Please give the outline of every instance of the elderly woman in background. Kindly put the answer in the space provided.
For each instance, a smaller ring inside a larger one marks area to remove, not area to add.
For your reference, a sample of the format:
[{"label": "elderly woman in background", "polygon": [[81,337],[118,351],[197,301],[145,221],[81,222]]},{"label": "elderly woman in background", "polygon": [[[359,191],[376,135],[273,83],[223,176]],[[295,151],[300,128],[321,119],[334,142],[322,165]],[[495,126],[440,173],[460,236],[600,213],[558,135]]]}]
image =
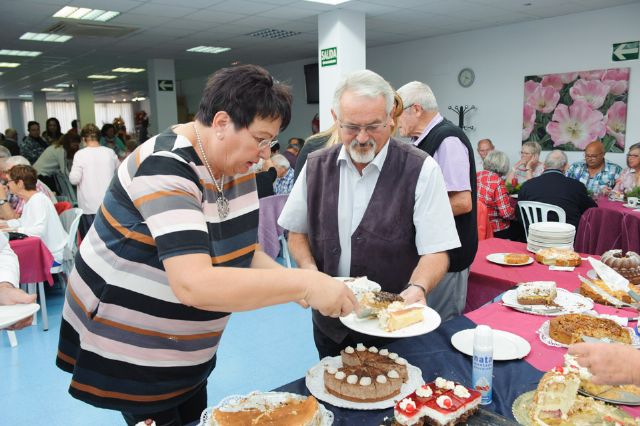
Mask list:
[{"label": "elderly woman in background", "polygon": [[628,167],[621,172],[620,177],[616,180],[616,184],[614,190],[622,193],[626,193],[640,185],[640,143],[636,143],[631,145],[626,156]]},{"label": "elderly woman in background", "polygon": [[290,193],[294,183],[294,170],[285,156],[281,154],[276,154],[271,157],[271,160],[276,170],[277,177],[273,185],[275,194],[288,194]]},{"label": "elderly woman in background", "polygon": [[74,205],[76,201],[76,193],[69,180],[69,174],[75,153],[79,150],[81,141],[79,135],[68,132],[46,149],[32,166],[37,170],[39,178],[51,188],[54,188],[57,194],[67,197]]},{"label": "elderly woman in background", "polygon": [[62,137],[61,126],[57,118],[51,116],[46,122],[46,129],[42,134],[42,138],[50,145]]},{"label": "elderly woman in background", "polygon": [[31,166],[19,165],[11,168],[9,175],[10,179],[8,183],[9,190],[25,201],[21,217],[7,221],[0,221],[0,228],[15,228],[17,232],[32,236],[39,237],[54,257],[54,265],[62,263],[67,234],[63,228],[53,204],[47,196],[36,190],[37,174],[36,170]]},{"label": "elderly woman in background", "polygon": [[537,142],[525,142],[521,147],[520,155],[521,155],[520,159],[509,172],[506,177],[506,182],[513,182],[514,177],[517,181],[517,184],[521,184],[534,177],[540,176],[544,170],[544,165],[539,158],[541,151],[541,145]]},{"label": "elderly woman in background", "polygon": [[122,159],[126,157],[126,146],[117,134],[116,131],[116,127],[112,124],[107,123],[102,126],[101,133],[100,144],[114,150],[119,159],[123,160]]},{"label": "elderly woman in background", "polygon": [[477,196],[487,207],[491,226],[495,237],[508,239],[510,235],[509,228],[511,219],[515,218],[515,209],[510,203],[509,195],[502,177],[509,169],[509,160],[506,154],[500,151],[495,150],[488,153],[483,162],[484,170],[477,172]]},{"label": "elderly woman in background", "polygon": [[317,271],[284,268],[260,250],[257,240],[259,205],[254,174],[249,170],[260,158],[267,159],[272,142],[290,121],[292,97],[288,88],[272,78],[265,69],[248,64],[217,70],[206,83],[195,121],[177,125],[143,143],[121,165],[79,250],[67,288],[56,365],[71,374],[70,395],[95,406],[120,411],[129,426],[151,418],[159,425],[179,425],[197,421],[207,405],[207,379],[215,367],[217,349],[230,313],[290,302],[298,302],[335,317],[347,315],[358,305],[354,295],[343,283]]},{"label": "elderly woman in background", "polygon": [[116,170],[119,165],[119,161],[114,151],[99,144],[100,130],[94,123],[89,123],[82,128],[80,135],[86,147],[76,153],[69,176],[70,182],[78,187],[78,207],[82,209],[83,213],[80,223],[79,230],[81,238],[85,236],[91,225]]}]

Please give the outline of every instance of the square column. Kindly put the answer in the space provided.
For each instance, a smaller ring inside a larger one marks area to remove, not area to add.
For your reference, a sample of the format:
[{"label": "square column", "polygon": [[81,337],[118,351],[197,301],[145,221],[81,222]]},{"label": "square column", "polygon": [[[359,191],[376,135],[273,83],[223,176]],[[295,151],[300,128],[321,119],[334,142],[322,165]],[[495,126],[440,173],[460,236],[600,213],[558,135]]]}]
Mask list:
[{"label": "square column", "polygon": [[150,135],[154,135],[174,124],[177,124],[177,112],[176,89],[175,72],[174,61],[169,59],[151,59],[147,61],[148,73],[148,82],[150,107],[149,128]]},{"label": "square column", "polygon": [[[34,120],[40,124],[40,131],[42,132],[46,130],[46,121],[48,118],[46,103],[46,92],[33,92],[32,102],[34,113]],[[22,130],[27,132],[27,129]]]},{"label": "square column", "polygon": [[[21,140],[22,136],[23,136],[27,133],[26,124],[24,121],[24,116],[22,106],[22,101],[19,99],[9,99],[7,102],[9,113],[9,117],[10,127],[14,128],[18,132],[18,136],[17,141]],[[3,133],[5,129],[0,129]]]},{"label": "square column", "polygon": [[85,79],[76,81],[75,94],[76,114],[76,118],[78,121],[78,129],[81,129],[85,124],[93,123],[100,127],[102,125],[95,122],[95,107],[92,81]]}]

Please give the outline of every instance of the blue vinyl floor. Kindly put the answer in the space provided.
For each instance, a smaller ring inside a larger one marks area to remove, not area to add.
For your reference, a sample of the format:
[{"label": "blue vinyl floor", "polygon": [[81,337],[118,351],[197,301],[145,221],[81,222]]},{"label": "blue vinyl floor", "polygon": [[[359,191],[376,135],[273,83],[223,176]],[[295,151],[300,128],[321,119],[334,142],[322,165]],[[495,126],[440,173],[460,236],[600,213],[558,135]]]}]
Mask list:
[{"label": "blue vinyl floor", "polygon": [[[50,330],[43,332],[40,316],[37,325],[17,332],[18,346],[14,348],[10,347],[6,332],[0,332],[0,426],[14,425],[83,426],[88,424],[95,426],[125,424],[119,413],[96,408],[74,399],[67,392],[71,376],[55,367],[55,360],[63,299],[62,289],[47,289]],[[209,378],[208,391],[208,402],[211,407],[227,395],[248,393],[253,390],[269,390],[303,376],[308,368],[318,362],[318,356],[313,342],[310,311],[291,303],[254,311],[233,314],[223,336],[218,354],[217,367]]]}]

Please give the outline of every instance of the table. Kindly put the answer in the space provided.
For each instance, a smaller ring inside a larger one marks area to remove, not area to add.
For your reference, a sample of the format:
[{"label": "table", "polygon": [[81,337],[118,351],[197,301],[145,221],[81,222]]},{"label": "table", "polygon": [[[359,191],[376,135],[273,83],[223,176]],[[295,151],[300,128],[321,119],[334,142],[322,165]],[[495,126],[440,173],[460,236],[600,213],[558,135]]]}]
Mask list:
[{"label": "table", "polygon": [[534,261],[532,264],[524,266],[506,266],[495,264],[485,259],[487,255],[493,253],[507,252],[524,253],[534,257],[533,253],[528,252],[524,243],[495,238],[479,241],[478,248],[474,261],[470,267],[465,313],[474,310],[491,301],[497,296],[520,282],[537,281],[555,281],[558,287],[572,290],[578,286],[577,274],[585,275],[591,268],[589,262],[584,262],[572,272],[556,271],[550,271],[548,266],[540,264]]},{"label": "table", "polygon": [[[53,264],[53,256],[39,237],[28,237],[21,240],[13,240],[9,242],[10,246],[18,257],[20,270],[20,284],[27,287],[27,292],[31,294],[35,292],[35,288],[37,283],[40,301],[43,326],[44,331],[48,330],[48,319],[44,286],[45,280],[51,287],[53,284],[53,278],[50,271]],[[34,314],[34,324],[37,324],[37,314]]]},{"label": "table", "polygon": [[597,201],[598,207],[588,209],[582,216],[576,233],[575,246],[576,250],[587,253],[600,255],[611,249],[621,249],[625,251],[631,251],[640,252],[640,211],[622,206],[622,202],[609,201],[606,197],[599,197]]}]

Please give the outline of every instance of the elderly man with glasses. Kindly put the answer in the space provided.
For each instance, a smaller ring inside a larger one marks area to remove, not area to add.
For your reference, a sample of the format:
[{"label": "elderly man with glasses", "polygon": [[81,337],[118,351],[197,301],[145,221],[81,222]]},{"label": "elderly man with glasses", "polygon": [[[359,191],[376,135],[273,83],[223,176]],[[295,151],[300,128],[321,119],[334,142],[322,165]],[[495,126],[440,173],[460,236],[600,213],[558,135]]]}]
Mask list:
[{"label": "elderly man with glasses", "polygon": [[574,162],[566,173],[566,176],[578,180],[584,184],[589,192],[593,194],[608,193],[615,185],[617,180],[620,176],[622,169],[619,165],[605,160],[605,152],[603,143],[596,140],[587,145],[584,152],[585,161]]},{"label": "elderly man with glasses", "polygon": [[[434,159],[409,144],[402,143],[390,137],[394,104],[394,91],[383,78],[368,69],[351,73],[340,81],[334,94],[332,114],[336,123],[340,143],[310,154],[297,180],[279,219],[279,225],[289,230],[289,249],[300,268],[319,270],[333,276],[365,276],[381,285],[383,290],[401,294],[408,303],[425,303],[444,275],[449,263],[447,250],[460,246],[442,175]],[[349,330],[335,318],[327,317],[313,311],[314,340],[321,358],[336,355],[347,346],[362,343],[379,347],[388,344],[387,339],[375,338]]]}]

